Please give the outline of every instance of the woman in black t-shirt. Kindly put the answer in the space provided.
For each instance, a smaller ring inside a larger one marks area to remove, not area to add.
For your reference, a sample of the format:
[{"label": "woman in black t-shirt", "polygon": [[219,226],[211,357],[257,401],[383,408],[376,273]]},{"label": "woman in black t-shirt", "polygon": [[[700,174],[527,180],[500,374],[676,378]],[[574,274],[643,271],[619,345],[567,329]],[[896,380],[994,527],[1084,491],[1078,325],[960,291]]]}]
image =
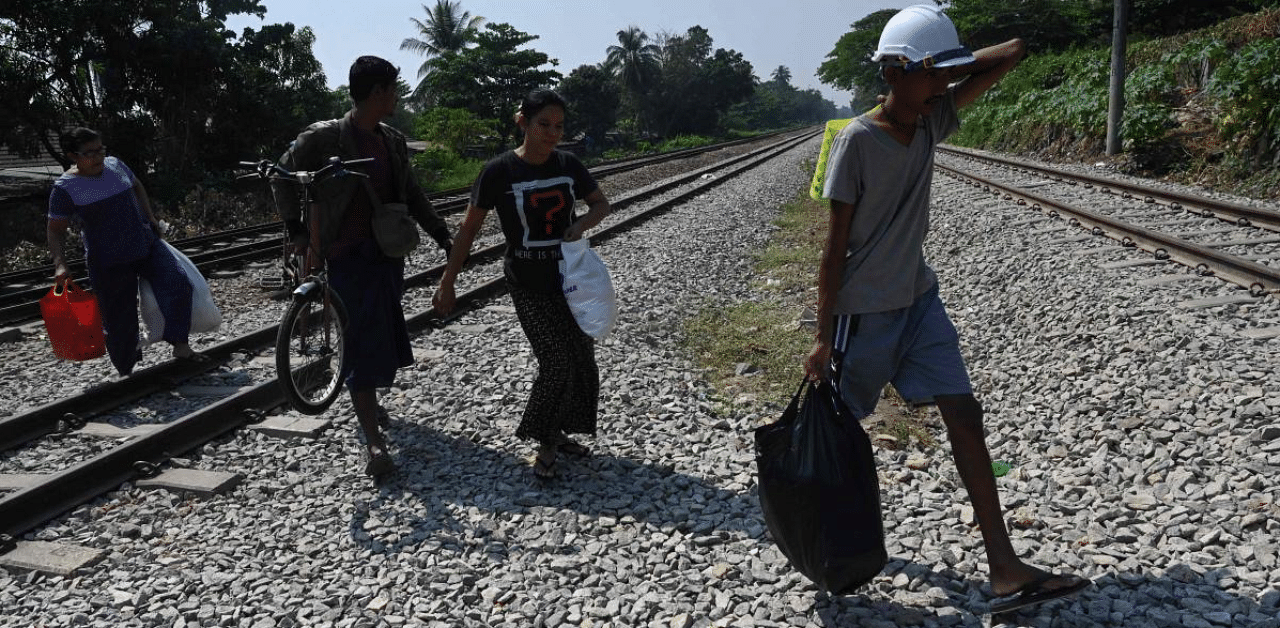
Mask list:
[{"label": "woman in black t-shirt", "polygon": [[[455,305],[454,282],[489,211],[496,209],[506,241],[504,272],[520,322],[537,358],[539,369],[516,435],[540,443],[533,464],[537,477],[554,478],[557,453],[587,455],[587,448],[568,437],[568,433],[595,434],[600,376],[594,359],[594,340],[579,329],[561,289],[559,266],[561,242],[578,240],[608,214],[611,206],[588,171],[573,154],[555,149],[563,134],[565,102],[557,93],[542,89],[527,95],[515,120],[525,135],[521,146],[489,160],[472,186],[470,203],[433,302],[438,313],[448,314]],[[581,198],[590,210],[580,217],[574,215],[574,204]]]}]

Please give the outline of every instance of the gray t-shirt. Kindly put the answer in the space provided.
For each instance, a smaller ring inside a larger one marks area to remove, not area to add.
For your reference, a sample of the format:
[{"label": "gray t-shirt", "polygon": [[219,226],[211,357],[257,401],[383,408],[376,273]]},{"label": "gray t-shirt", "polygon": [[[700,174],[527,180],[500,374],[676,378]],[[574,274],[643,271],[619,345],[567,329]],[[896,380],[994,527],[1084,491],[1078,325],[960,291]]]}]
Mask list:
[{"label": "gray t-shirt", "polygon": [[917,130],[910,146],[903,145],[863,115],[851,121],[835,138],[831,146],[825,178],[824,197],[853,205],[855,209],[850,227],[842,284],[835,303],[835,315],[883,312],[907,307],[936,283],[936,276],[924,259],[923,244],[929,224],[929,195],[935,146],[960,127],[952,89]]}]

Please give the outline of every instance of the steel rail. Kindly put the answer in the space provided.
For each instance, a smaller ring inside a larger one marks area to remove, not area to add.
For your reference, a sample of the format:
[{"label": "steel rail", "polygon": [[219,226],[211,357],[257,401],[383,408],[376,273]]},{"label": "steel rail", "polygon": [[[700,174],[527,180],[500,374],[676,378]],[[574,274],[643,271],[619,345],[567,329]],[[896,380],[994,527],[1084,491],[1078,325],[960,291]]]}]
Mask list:
[{"label": "steel rail", "polygon": [[1000,190],[1007,200],[1019,199],[1019,205],[1030,203],[1032,209],[1054,216],[1055,212],[1071,216],[1072,220],[1096,235],[1104,235],[1127,246],[1135,246],[1153,254],[1159,259],[1170,259],[1205,274],[1211,274],[1247,289],[1257,297],[1280,290],[1280,270],[1237,257],[1178,237],[1138,226],[1040,195],[1003,184],[948,166],[935,163],[935,167],[960,180],[992,190]]},{"label": "steel rail", "polygon": [[[224,241],[259,236],[272,232],[283,233],[281,225],[278,221],[170,241],[174,247],[184,251],[202,273],[267,257],[278,253],[280,240],[274,239],[190,253],[194,249],[205,248]],[[48,290],[48,283],[53,271],[52,265],[0,273],[0,325],[10,325],[38,319],[40,315],[39,300]],[[593,176],[601,178],[671,160],[685,158],[750,142],[773,138],[786,132],[781,131],[704,146],[684,149],[607,163],[590,169]],[[433,192],[428,198],[436,203],[436,210],[443,216],[459,213],[467,208],[469,187]],[[86,275],[83,258],[69,260],[68,266],[78,284],[91,292],[92,287]],[[3,286],[24,286],[6,290]]]},{"label": "steel rail", "polygon": [[[940,146],[938,150],[998,164],[1010,166],[1044,174],[1059,181],[1081,181],[1110,193],[1112,188],[1136,198],[1142,198],[1148,202],[1162,201],[1172,209],[1183,210],[1205,217],[1213,217],[1245,227],[1254,226],[1273,231],[1280,231],[1280,211],[1248,206],[1243,204],[1207,198],[1093,175],[1071,172],[1012,158],[995,157],[952,146]],[[1199,207],[1200,211],[1190,209]]]},{"label": "steel rail", "polygon": [[[18,536],[134,478],[152,475],[170,458],[200,446],[234,429],[284,402],[278,381],[274,377],[172,422],[162,428],[50,476],[33,485],[0,498],[0,535]],[[683,181],[702,181],[669,199],[599,231],[590,238],[593,243],[603,243],[640,224],[818,135],[815,131],[679,177]],[[135,399],[145,394],[126,385],[133,377],[104,387],[96,394],[79,396],[0,422],[0,442],[17,442],[16,431],[6,435],[6,430],[21,425],[31,431],[49,433],[60,411],[73,407],[83,415],[104,404],[118,405],[122,394]],[[506,291],[505,279],[495,277],[458,296],[458,310],[442,320],[432,309],[422,310],[405,319],[410,329],[419,332],[443,325],[470,311],[472,306]],[[273,337],[278,324],[208,349],[208,353],[217,359]],[[680,184],[670,183],[643,190],[620,199],[616,205],[632,204]],[[142,379],[161,380],[176,373],[177,363],[168,363],[146,370]],[[469,266],[502,254],[506,244],[497,244],[477,252],[468,259]],[[414,283],[422,283],[444,271],[442,266],[414,275]],[[710,170],[726,170],[719,176],[701,180],[701,175]]]}]

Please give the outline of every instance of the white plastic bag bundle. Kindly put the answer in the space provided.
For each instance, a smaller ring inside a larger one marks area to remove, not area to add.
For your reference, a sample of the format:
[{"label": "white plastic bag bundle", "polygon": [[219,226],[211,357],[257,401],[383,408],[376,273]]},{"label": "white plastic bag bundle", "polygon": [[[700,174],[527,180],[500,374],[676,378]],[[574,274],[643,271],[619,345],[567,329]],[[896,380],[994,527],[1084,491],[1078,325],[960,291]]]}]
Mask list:
[{"label": "white plastic bag bundle", "polygon": [[[165,240],[164,244],[175,258],[192,285],[192,311],[190,332],[197,333],[215,331],[221,324],[221,314],[213,299],[209,286],[192,261]],[[142,344],[151,344],[161,340],[164,333],[164,320],[149,282],[139,277],[139,290],[140,314],[147,331]]]},{"label": "white plastic bag bundle", "polygon": [[598,340],[607,336],[615,324],[618,312],[614,290],[607,268],[599,256],[591,248],[587,239],[583,238],[572,242],[561,242],[562,258],[559,262],[562,285],[566,299],[575,318],[583,332]]}]

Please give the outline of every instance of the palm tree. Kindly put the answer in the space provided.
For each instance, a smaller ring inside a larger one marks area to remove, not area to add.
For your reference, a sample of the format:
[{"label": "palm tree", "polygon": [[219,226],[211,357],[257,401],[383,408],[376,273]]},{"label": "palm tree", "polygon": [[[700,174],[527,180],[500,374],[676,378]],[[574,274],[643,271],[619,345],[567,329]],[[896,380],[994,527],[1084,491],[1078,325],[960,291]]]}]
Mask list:
[{"label": "palm tree", "polygon": [[428,57],[419,68],[418,77],[420,78],[431,72],[433,59],[447,52],[457,53],[464,49],[473,39],[484,18],[479,16],[473,16],[467,11],[462,10],[461,3],[453,0],[437,0],[435,7],[430,9],[426,5],[422,5],[427,17],[426,22],[410,17],[422,38],[413,37],[404,39],[400,46],[400,50],[409,50]]},{"label": "palm tree", "polygon": [[772,72],[771,77],[774,82],[783,85],[789,85],[792,78],[792,74],[788,67],[784,65],[781,65]]},{"label": "palm tree", "polygon": [[637,119],[643,94],[659,70],[660,47],[655,44],[648,43],[650,37],[634,25],[617,32],[619,45],[612,45],[607,48],[605,67],[621,80],[630,98]]}]

